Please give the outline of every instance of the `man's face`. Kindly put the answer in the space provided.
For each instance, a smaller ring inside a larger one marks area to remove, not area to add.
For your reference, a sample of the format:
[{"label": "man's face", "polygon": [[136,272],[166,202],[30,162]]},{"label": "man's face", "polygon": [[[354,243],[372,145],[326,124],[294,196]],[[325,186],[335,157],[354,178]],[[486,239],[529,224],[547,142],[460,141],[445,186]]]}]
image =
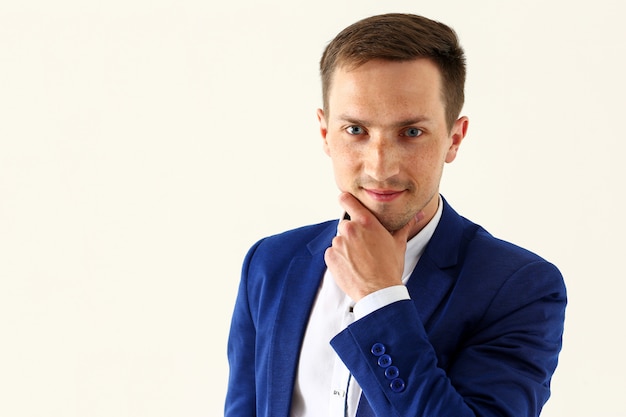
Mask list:
[{"label": "man's face", "polygon": [[435,64],[425,58],[411,61],[399,62],[375,60],[350,70],[340,67],[334,72],[328,99],[328,114],[318,110],[324,150],[332,159],[336,182],[340,190],[354,195],[364,206],[368,208],[389,231],[398,230],[420,211],[424,213],[424,219],[409,236],[414,235],[433,216],[437,209],[439,186],[444,163],[453,161],[467,128],[467,117],[459,118],[450,129],[446,124],[444,103],[441,96],[441,75]]}]

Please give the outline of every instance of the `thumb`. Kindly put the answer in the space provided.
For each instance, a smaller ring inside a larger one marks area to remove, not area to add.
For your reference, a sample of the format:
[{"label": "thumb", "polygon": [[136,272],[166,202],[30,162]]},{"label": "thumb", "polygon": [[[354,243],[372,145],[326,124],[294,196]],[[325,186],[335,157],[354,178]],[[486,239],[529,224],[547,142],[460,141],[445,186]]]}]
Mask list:
[{"label": "thumb", "polygon": [[424,212],[420,211],[413,217],[412,217],[406,225],[399,229],[393,232],[393,237],[398,243],[402,243],[406,244],[409,238],[410,233],[419,222],[425,217]]}]

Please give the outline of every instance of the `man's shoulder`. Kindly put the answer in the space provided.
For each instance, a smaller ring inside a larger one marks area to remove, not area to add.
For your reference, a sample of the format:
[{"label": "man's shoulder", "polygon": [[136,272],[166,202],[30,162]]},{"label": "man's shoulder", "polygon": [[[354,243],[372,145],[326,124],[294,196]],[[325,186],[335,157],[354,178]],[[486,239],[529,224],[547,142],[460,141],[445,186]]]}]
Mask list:
[{"label": "man's shoulder", "polygon": [[556,294],[564,299],[566,292],[564,280],[560,270],[553,263],[531,250],[493,235],[481,226],[455,213],[451,216],[449,212],[446,218],[447,224],[442,224],[433,246],[429,248],[428,255],[438,266],[447,270],[450,275],[455,277],[460,288],[465,288],[465,292],[474,294],[478,291],[487,298],[504,288],[503,294],[508,294],[517,300],[528,301],[547,294]]},{"label": "man's shoulder", "polygon": [[301,253],[315,253],[325,250],[330,244],[334,235],[336,234],[337,220],[329,220],[324,222],[302,226],[265,237],[256,242],[250,250],[250,254],[254,253],[259,254],[269,254],[275,259],[279,257],[291,257],[296,256]]},{"label": "man's shoulder", "polygon": [[336,229],[338,221],[336,220],[328,220],[319,223],[304,225],[296,228],[290,229],[269,236],[265,239],[274,239],[278,240],[293,239],[299,239],[313,237],[330,229]]},{"label": "man's shoulder", "polygon": [[337,220],[330,220],[319,223],[306,225],[291,229],[275,234],[266,237],[261,240],[266,244],[270,244],[281,245],[289,242],[294,245],[303,244],[308,244],[313,239],[321,235],[334,235],[336,232]]},{"label": "man's shoulder", "polygon": [[492,258],[498,256],[508,259],[517,259],[521,262],[530,262],[545,261],[545,259],[531,249],[520,245],[509,240],[498,236],[493,235],[480,225],[476,225],[476,232],[473,238],[473,244],[475,248],[479,249],[486,255],[491,255]]},{"label": "man's shoulder", "polygon": [[445,221],[438,231],[439,250],[441,251],[448,245],[452,244],[459,249],[465,259],[476,260],[486,265],[505,263],[514,268],[526,264],[537,262],[547,262],[544,258],[528,248],[523,247],[504,238],[493,235],[480,225],[458,214],[448,205],[448,212],[444,217]]},{"label": "man's shoulder", "polygon": [[481,226],[472,222],[466,218],[462,218],[465,225],[465,232],[460,245],[464,264],[469,270],[496,271],[504,278],[518,271],[536,268],[543,270],[545,274],[551,275],[558,280],[562,279],[559,269],[548,260],[531,249],[493,235]]}]

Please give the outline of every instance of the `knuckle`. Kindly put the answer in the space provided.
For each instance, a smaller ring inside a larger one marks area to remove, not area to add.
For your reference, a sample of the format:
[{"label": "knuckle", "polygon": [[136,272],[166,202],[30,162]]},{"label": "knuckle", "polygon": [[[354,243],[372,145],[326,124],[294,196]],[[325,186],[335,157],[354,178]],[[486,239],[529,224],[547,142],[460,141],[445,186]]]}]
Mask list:
[{"label": "knuckle", "polygon": [[357,227],[356,223],[353,221],[345,221],[347,222],[342,222],[341,227],[341,234],[345,236],[351,236],[354,234]]}]

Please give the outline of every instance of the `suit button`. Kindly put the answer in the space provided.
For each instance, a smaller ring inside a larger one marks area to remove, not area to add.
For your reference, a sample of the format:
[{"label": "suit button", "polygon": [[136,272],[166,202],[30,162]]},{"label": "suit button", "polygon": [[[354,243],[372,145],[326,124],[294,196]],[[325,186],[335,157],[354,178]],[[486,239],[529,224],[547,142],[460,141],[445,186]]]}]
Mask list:
[{"label": "suit button", "polygon": [[371,351],[371,352],[373,355],[378,357],[384,354],[386,350],[386,346],[381,343],[376,343],[372,346]]},{"label": "suit button", "polygon": [[390,356],[386,354],[382,354],[378,359],[378,365],[383,368],[387,368],[388,367],[392,364],[392,360]]},{"label": "suit button", "polygon": [[385,369],[385,376],[388,380],[392,380],[396,379],[399,375],[399,369],[395,366],[389,366],[389,367]]},{"label": "suit button", "polygon": [[393,392],[399,393],[404,391],[406,386],[405,387],[405,383],[401,378],[397,378],[390,382],[390,387]]}]

